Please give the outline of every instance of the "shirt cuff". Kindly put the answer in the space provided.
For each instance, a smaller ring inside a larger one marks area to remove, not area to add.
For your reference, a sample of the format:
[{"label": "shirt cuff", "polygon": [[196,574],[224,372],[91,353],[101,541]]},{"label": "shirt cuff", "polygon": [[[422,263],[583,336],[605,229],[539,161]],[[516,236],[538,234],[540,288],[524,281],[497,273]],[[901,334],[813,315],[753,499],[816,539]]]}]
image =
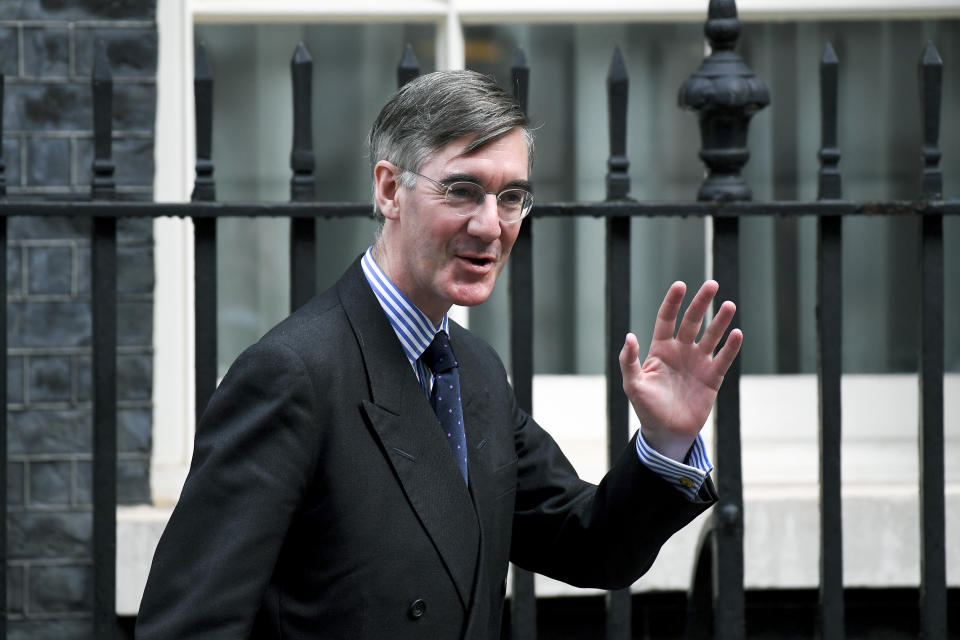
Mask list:
[{"label": "shirt cuff", "polygon": [[713,469],[713,465],[710,463],[702,436],[698,434],[683,463],[678,462],[661,454],[648,445],[640,431],[637,436],[636,444],[637,453],[641,463],[677,489],[690,501],[694,501],[707,476]]}]

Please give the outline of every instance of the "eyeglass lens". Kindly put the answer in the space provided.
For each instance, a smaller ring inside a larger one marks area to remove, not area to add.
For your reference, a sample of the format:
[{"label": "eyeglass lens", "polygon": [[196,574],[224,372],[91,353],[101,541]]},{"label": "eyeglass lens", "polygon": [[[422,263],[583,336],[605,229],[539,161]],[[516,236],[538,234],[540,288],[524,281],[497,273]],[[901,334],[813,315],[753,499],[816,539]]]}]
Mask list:
[{"label": "eyeglass lens", "polygon": [[[487,194],[485,190],[477,184],[469,182],[459,182],[450,184],[446,192],[446,203],[461,215],[470,215],[476,211],[482,206]],[[508,189],[497,194],[498,212],[501,218],[505,220],[513,220],[521,218],[529,206],[530,194],[523,189]]]}]

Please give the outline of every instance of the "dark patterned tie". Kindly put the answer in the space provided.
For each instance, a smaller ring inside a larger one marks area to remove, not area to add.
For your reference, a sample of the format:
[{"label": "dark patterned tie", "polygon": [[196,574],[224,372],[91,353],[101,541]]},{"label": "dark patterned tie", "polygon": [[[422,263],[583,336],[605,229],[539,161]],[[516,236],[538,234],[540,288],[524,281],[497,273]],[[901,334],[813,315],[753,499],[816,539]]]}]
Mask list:
[{"label": "dark patterned tie", "polygon": [[450,341],[446,332],[440,331],[435,335],[434,339],[421,358],[434,374],[430,402],[446,435],[465,481],[467,481],[467,453],[459,384],[458,365],[450,345]]}]

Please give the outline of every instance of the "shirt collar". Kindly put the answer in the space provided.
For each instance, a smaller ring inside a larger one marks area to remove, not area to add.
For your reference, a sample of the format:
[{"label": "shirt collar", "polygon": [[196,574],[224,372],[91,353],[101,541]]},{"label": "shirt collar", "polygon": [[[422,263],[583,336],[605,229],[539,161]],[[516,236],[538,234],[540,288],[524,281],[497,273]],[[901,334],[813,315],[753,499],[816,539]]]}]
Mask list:
[{"label": "shirt collar", "polygon": [[362,270],[374,294],[384,311],[400,342],[404,352],[411,364],[415,364],[432,341],[436,333],[442,330],[448,333],[448,315],[444,315],[439,325],[435,326],[428,317],[420,310],[392,283],[373,258],[371,245],[361,259]]}]

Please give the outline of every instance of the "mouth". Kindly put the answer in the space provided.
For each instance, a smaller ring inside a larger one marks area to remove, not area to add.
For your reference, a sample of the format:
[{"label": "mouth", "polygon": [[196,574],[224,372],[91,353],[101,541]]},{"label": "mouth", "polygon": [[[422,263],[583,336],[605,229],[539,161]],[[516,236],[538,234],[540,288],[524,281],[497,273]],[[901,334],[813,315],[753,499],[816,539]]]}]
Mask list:
[{"label": "mouth", "polygon": [[496,261],[492,256],[477,254],[461,254],[457,256],[470,270],[478,272],[485,272],[492,268]]}]

